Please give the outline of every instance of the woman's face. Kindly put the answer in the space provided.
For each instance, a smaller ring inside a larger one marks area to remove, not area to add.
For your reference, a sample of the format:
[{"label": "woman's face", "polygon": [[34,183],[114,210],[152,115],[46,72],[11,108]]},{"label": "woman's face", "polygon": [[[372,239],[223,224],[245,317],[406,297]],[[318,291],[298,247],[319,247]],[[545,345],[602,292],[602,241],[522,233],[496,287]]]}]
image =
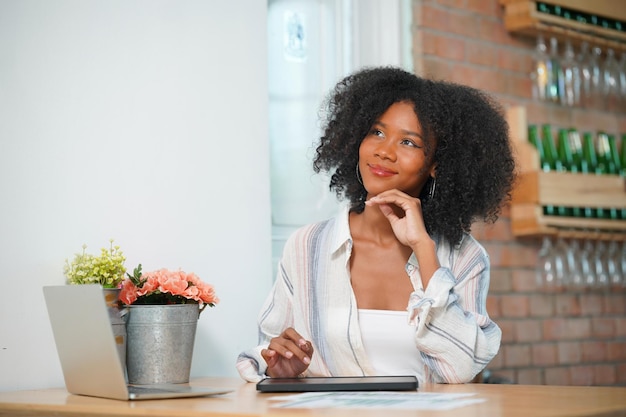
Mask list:
[{"label": "woman's face", "polygon": [[422,130],[414,110],[413,104],[409,102],[397,102],[392,105],[375,121],[370,130],[361,143],[359,150],[359,168],[362,178],[363,184],[369,195],[375,195],[390,189],[397,189],[414,197],[418,197],[422,188],[430,175],[434,176],[435,168],[433,163],[429,161],[425,153],[425,140],[422,136]]}]

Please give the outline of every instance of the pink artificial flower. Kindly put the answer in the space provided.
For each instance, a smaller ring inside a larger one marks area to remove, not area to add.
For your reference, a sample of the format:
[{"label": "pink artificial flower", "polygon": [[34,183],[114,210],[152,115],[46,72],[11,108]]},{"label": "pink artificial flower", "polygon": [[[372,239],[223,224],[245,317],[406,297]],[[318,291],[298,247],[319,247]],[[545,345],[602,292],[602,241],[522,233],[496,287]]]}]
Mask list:
[{"label": "pink artificial flower", "polygon": [[[126,304],[132,304],[142,297],[151,297],[149,302],[164,303],[172,302],[171,298],[161,298],[161,294],[169,294],[172,296],[185,298],[197,302],[202,309],[206,305],[215,306],[219,301],[212,286],[201,281],[199,277],[193,273],[186,273],[183,271],[170,271],[166,269],[160,269],[155,271],[145,273],[141,273],[140,277],[127,278],[122,284],[122,288],[119,299]],[[138,270],[140,273],[140,266]]]},{"label": "pink artificial flower", "polygon": [[138,289],[135,285],[131,280],[127,278],[123,281],[120,293],[118,299],[123,303],[129,305],[135,302],[137,298]]}]

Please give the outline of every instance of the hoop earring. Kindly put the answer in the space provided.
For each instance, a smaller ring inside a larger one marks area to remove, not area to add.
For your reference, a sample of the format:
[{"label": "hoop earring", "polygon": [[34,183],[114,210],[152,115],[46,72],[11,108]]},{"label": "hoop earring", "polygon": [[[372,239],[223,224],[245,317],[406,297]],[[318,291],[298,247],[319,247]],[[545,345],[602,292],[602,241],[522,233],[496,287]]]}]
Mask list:
[{"label": "hoop earring", "polygon": [[428,198],[429,200],[433,199],[436,187],[436,178],[434,177],[432,177],[432,179],[429,190],[428,194]]},{"label": "hoop earring", "polygon": [[356,168],[356,177],[358,181],[361,185],[363,185],[362,178],[359,169],[358,163],[357,161]]}]

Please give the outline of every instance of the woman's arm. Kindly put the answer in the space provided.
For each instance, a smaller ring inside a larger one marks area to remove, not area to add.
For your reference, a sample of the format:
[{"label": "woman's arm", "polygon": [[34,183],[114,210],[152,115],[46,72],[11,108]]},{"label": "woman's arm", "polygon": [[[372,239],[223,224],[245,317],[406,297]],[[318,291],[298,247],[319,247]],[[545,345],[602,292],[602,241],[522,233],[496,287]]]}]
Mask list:
[{"label": "woman's arm", "polygon": [[278,336],[286,329],[293,326],[292,309],[293,288],[280,263],[278,275],[271,291],[264,303],[258,318],[259,337],[258,346],[240,353],[237,360],[236,366],[239,373],[242,378],[250,382],[257,382],[266,376],[267,364],[261,353],[263,350],[268,348],[271,339]]},{"label": "woman's arm", "polygon": [[471,381],[475,375],[482,371],[498,352],[501,339],[501,330],[489,317],[486,310],[486,300],[489,284],[490,271],[488,255],[480,245],[469,236],[465,237],[455,257],[450,257],[449,252],[439,259],[455,258],[452,265],[445,265],[436,271],[425,290],[419,289],[412,294],[409,303],[410,319],[416,327],[416,344],[430,372],[434,382],[453,383],[463,383]]}]

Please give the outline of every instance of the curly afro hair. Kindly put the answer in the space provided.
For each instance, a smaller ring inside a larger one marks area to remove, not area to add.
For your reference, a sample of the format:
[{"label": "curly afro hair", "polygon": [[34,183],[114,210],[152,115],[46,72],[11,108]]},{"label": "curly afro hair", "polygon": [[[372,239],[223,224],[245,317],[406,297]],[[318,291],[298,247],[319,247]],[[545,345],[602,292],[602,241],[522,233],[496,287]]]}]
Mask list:
[{"label": "curly afro hair", "polygon": [[515,179],[515,164],[509,142],[508,127],[501,106],[484,92],[470,87],[452,83],[421,78],[402,69],[392,67],[364,68],[345,78],[338,83],[325,102],[326,113],[322,120],[322,133],[312,165],[316,172],[325,171],[331,174],[330,187],[340,199],[349,199],[352,211],[363,212],[367,192],[355,175],[360,144],[375,121],[395,102],[409,102],[413,104],[425,141],[425,156],[436,163],[436,185],[433,197],[427,198],[432,179],[426,183],[420,196],[425,224],[429,234],[442,236],[453,244],[459,244],[464,232],[469,232],[473,221],[495,222],[499,216],[502,204],[510,199],[512,186]]}]

